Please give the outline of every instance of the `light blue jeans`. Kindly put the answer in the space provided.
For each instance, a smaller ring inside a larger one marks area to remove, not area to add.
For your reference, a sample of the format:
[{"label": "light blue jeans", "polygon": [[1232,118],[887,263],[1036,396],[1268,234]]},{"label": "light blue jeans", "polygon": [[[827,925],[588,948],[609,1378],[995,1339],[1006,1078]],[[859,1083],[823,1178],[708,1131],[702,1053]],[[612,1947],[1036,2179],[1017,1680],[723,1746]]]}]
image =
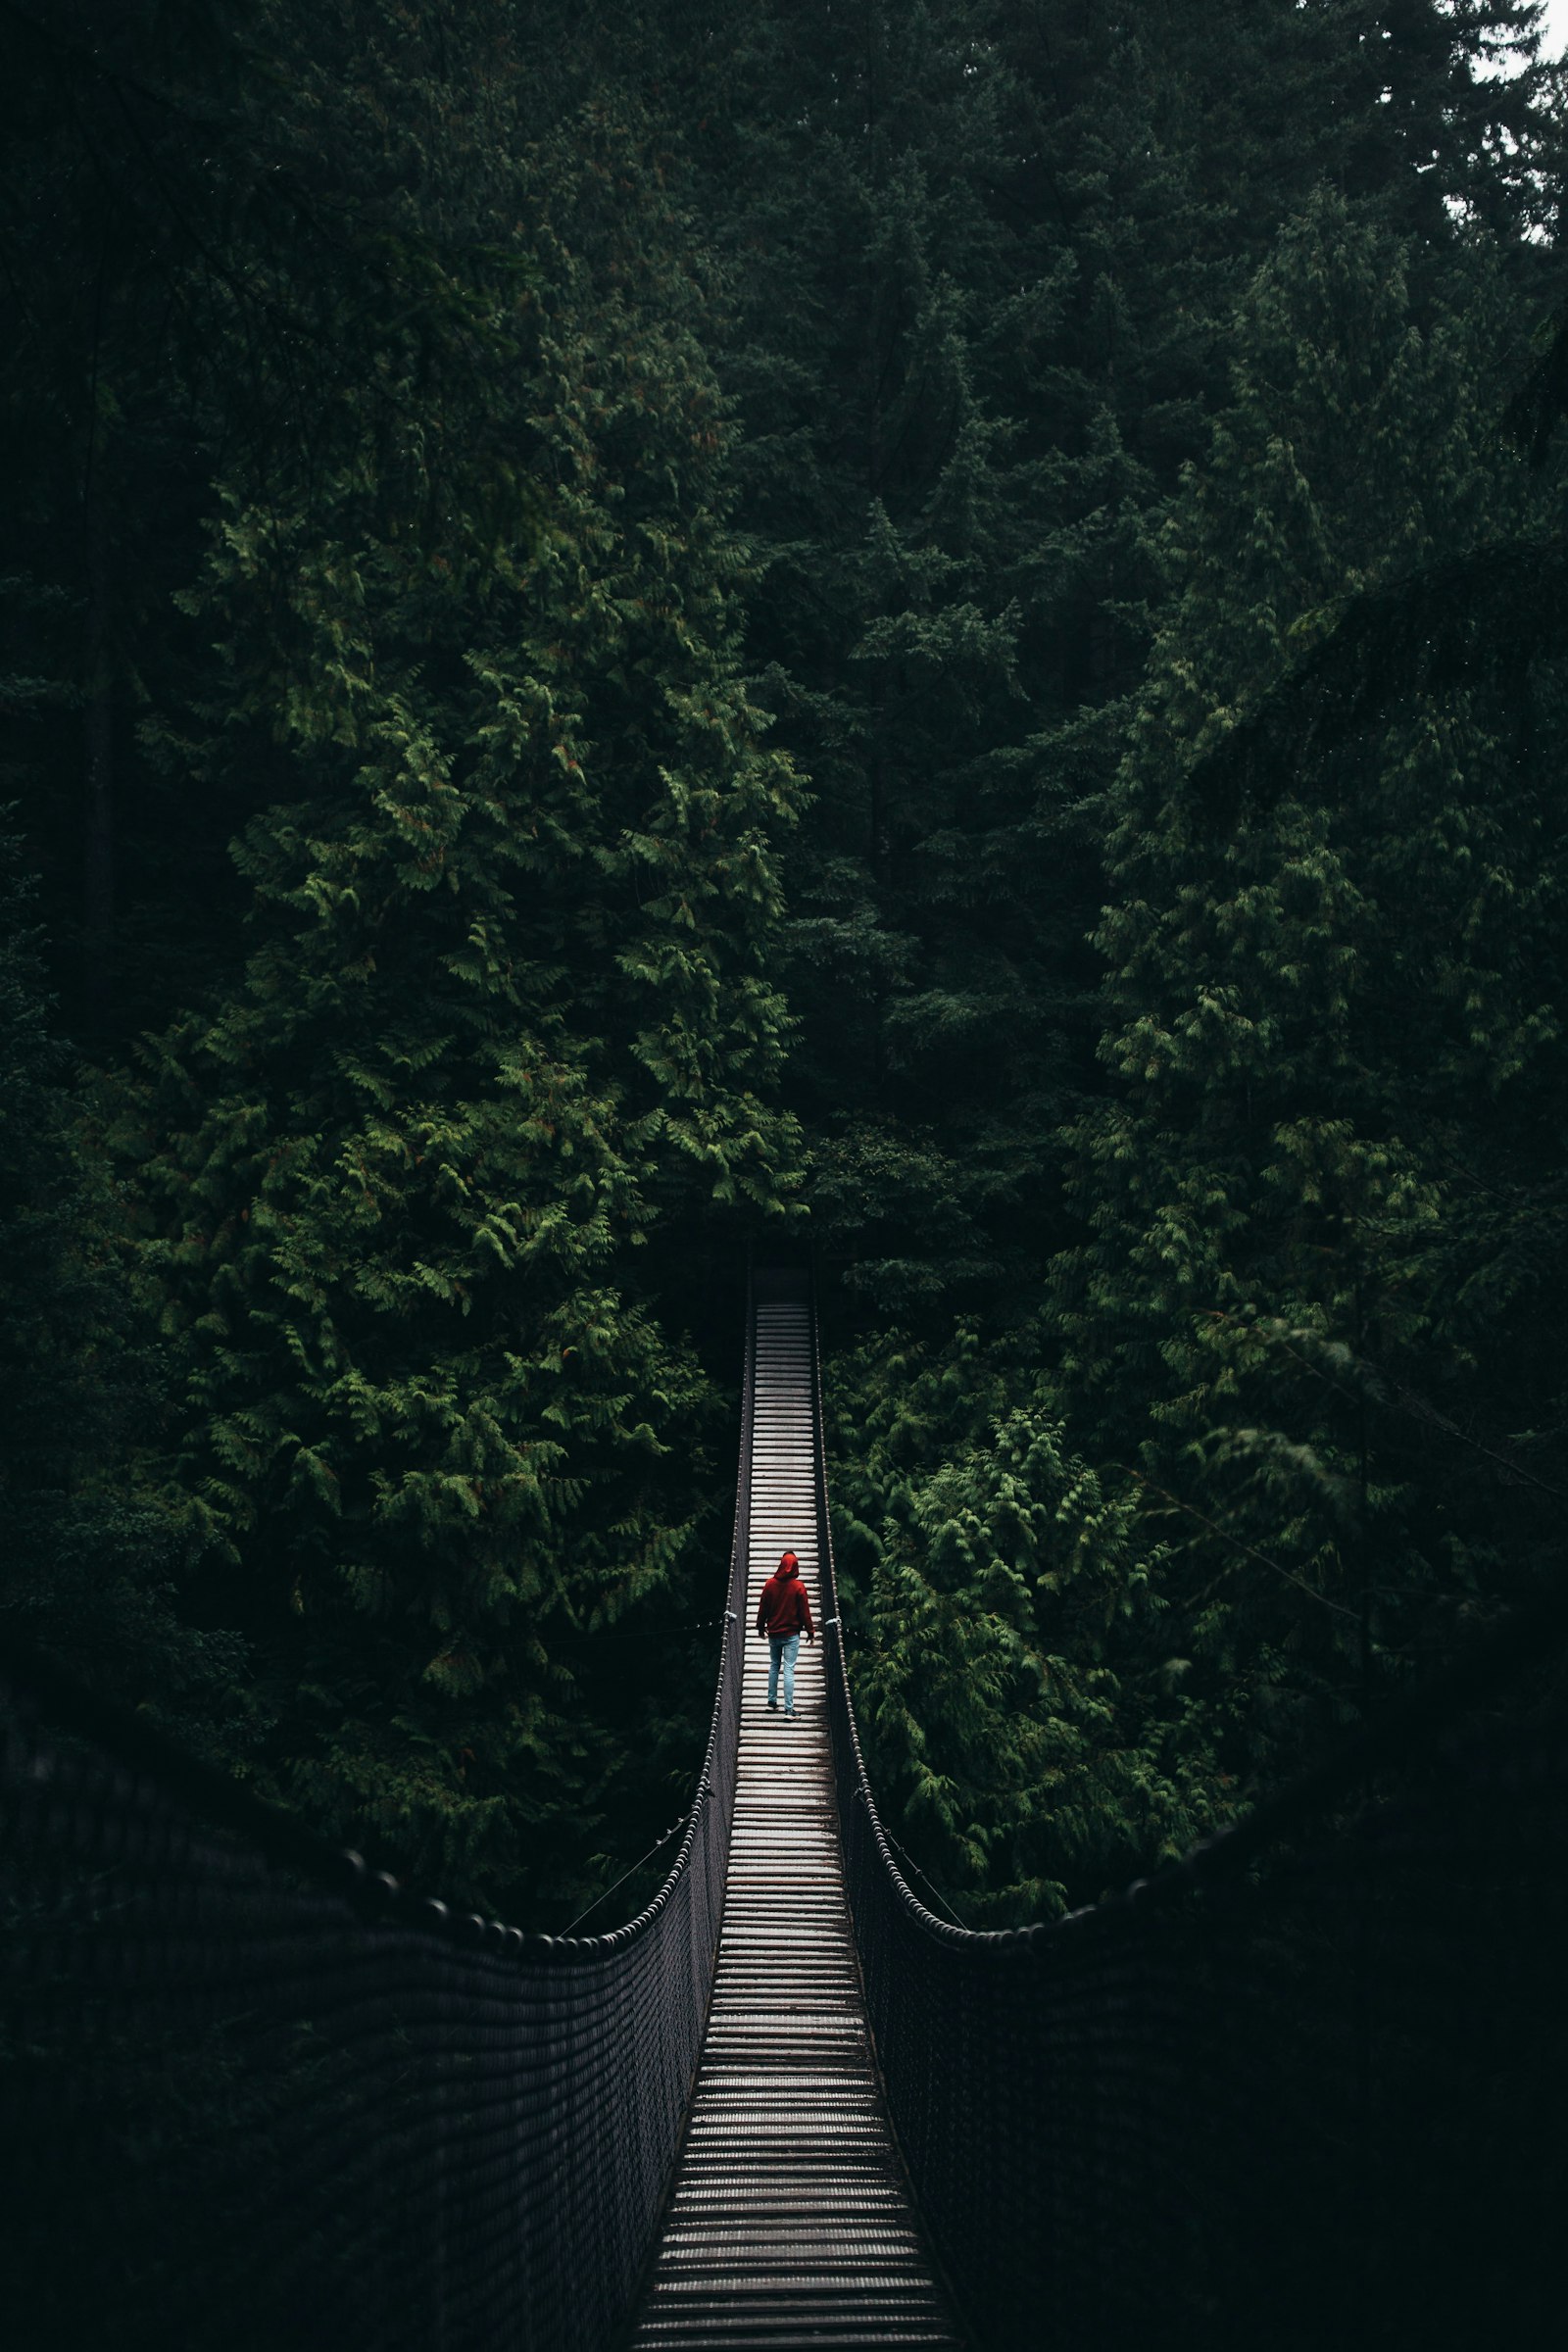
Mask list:
[{"label": "light blue jeans", "polygon": [[801,1640],[800,1632],[786,1638],[769,1638],[770,1663],[767,1698],[770,1707],[776,1703],[780,1672],[782,1667],[785,1710],[792,1713],[794,1708],[794,1679],[795,1665]]}]

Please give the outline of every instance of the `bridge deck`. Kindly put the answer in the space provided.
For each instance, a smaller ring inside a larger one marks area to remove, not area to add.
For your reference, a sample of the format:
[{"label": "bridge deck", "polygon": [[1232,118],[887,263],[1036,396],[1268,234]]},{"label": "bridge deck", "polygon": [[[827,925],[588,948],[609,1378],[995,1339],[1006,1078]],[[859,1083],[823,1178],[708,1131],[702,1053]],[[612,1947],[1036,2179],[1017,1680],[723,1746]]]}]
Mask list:
[{"label": "bridge deck", "polygon": [[637,2352],[672,2346],[730,2352],[958,2343],[917,2235],[875,2077],[844,1887],[817,1647],[802,1642],[797,1677],[797,1721],[765,1709],[767,1649],[751,1633],[761,1587],[786,1546],[797,1551],[813,1608],[819,1617],[819,1549],[813,1463],[814,1376],[809,1308],[803,1302],[758,1304],[747,1644],[735,1821],[714,1993],[685,2149],[653,2280],[633,2341]]}]

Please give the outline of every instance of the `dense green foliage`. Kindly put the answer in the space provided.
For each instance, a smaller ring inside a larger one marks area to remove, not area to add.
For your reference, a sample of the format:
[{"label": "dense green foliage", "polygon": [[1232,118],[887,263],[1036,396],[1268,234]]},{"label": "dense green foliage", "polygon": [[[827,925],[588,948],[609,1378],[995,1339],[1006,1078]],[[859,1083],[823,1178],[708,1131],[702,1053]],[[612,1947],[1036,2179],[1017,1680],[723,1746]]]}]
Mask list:
[{"label": "dense green foliage", "polygon": [[[25,1639],[65,1651],[86,1669],[133,1678],[179,1709],[186,1736],[205,1741],[241,1657],[233,1637],[193,1627],[173,1606],[175,1581],[191,1550],[177,1512],[125,1477],[125,1457],[156,1419],[162,1370],[137,1305],[128,1251],[115,1246],[115,1190],[101,1154],[88,1152],[67,1084],[70,1065],[49,1032],[31,890],[10,877],[0,898],[0,1536],[8,1620]],[[0,848],[14,867],[20,843],[12,836]]]},{"label": "dense green foliage", "polygon": [[18,18],[7,117],[6,787],[44,939],[5,964],[9,1611],[291,1804],[459,1890],[559,1921],[643,1849],[695,1762],[726,1517],[736,1290],[746,1240],[810,1232],[828,1298],[836,1490],[863,1714],[891,1822],[945,1903],[993,1921],[1075,1900],[1249,1798],[1544,1573],[1559,1492],[1562,1044],[1560,358],[1531,361],[1560,294],[1561,92],[1514,0],[1236,0],[1117,10],[1092,0],[399,7],[388,0],[78,0]]},{"label": "dense green foliage", "polygon": [[[993,1565],[959,1563],[953,1546],[1018,1449],[1017,1410],[1033,1374],[1044,1439],[1063,1424],[1143,1535],[1095,1628],[1061,1644],[1056,1582],[1085,1552],[1076,1490],[1033,1533],[982,1511],[1007,1571],[1038,1589],[1021,1666],[1031,1678],[1054,1649],[1102,1667],[1103,1712],[1072,1746],[1073,1770],[1112,1772],[1130,1798],[1106,1797],[1096,1822],[1102,1867],[1124,1862],[1126,1824],[1145,1852],[1192,1827],[1176,1791],[1271,1781],[1461,1635],[1464,1623],[1548,1569],[1558,1380],[1538,1286],[1553,1257],[1562,1080],[1555,993],[1564,865],[1549,764],[1562,684],[1553,665],[1538,664],[1525,706],[1471,692],[1397,697],[1376,724],[1229,800],[1204,774],[1204,754],[1348,591],[1521,519],[1531,495],[1501,442],[1457,320],[1414,327],[1398,246],[1325,200],[1284,235],[1238,316],[1232,403],[1217,422],[1211,464],[1186,478],[1161,536],[1172,590],[1109,800],[1105,1062],[1114,1084],[1066,1130],[1068,1190],[1084,1238],[1058,1253],[1028,1325],[994,1355],[998,1394],[977,1425],[973,1376],[958,1379],[943,1469],[931,1480],[900,1430],[866,1468],[896,1511],[876,1549],[870,1627],[884,1646],[868,1677],[913,1802],[930,1769],[923,1744],[881,1698],[890,1677],[920,1684],[900,1587],[921,1572],[1001,1630]],[[971,1689],[945,1711],[973,1750],[1019,1773],[1029,1742],[1073,1721],[1059,1694]],[[996,1802],[984,1777],[960,1768],[929,1788],[963,1877],[995,1886],[1003,1868],[960,1853]],[[956,1367],[975,1343],[963,1329],[937,1360]],[[1034,1872],[1013,1861],[1015,1894],[1030,1895]],[[1115,1561],[1121,1540],[1102,1536],[1091,1556]]]},{"label": "dense green foliage", "polygon": [[1556,903],[1550,667],[1471,694],[1404,696],[1366,738],[1299,759],[1295,790],[1256,812],[1188,775],[1361,596],[1482,545],[1551,532],[1554,492],[1531,483],[1502,427],[1530,326],[1548,291],[1556,130],[1539,83],[1477,80],[1478,43],[1511,13],[1285,9],[1239,12],[911,12],[908,39],[813,45],[799,111],[739,110],[752,157],[736,249],[751,334],[728,364],[748,420],[749,512],[773,559],[753,637],[781,724],[823,797],[788,868],[816,1235],[848,1287],[837,1385],[841,1538],[861,1586],[859,1669],[880,1784],[945,1897],[987,1919],[1091,1891],[1294,1764],[1541,1570],[1549,1525],[1552,1310],[1541,1315],[1552,1155]]},{"label": "dense green foliage", "polygon": [[[790,805],[789,770],[760,748],[729,647],[736,556],[725,538],[714,394],[680,319],[681,279],[595,216],[608,187],[637,200],[636,156],[613,130],[584,126],[585,158],[536,160],[513,201],[537,207],[531,250],[547,272],[495,354],[495,442],[531,453],[528,561],[487,546],[483,506],[448,514],[438,544],[410,522],[429,495],[422,448],[370,418],[338,476],[231,510],[193,605],[220,633],[226,673],[222,732],[188,747],[203,775],[286,753],[297,795],[251,819],[235,850],[255,902],[243,983],[164,1036],[137,1102],[137,1153],[183,1401],[177,1475],[236,1579],[235,1610],[266,1651],[281,1782],[328,1818],[412,1845],[425,1871],[456,1883],[544,1870],[544,1830],[564,1813],[575,1839],[625,1735],[563,1707],[556,1642],[612,1623],[670,1579],[702,1505],[689,1451],[708,1400],[700,1365],[660,1320],[633,1253],[652,1232],[671,1251],[704,1203],[774,1205],[789,1132],[765,1104],[783,1013],[758,956],[777,897],[767,843]],[[480,438],[450,389],[442,430],[465,449]],[[392,416],[411,414],[413,384],[393,381]]]},{"label": "dense green foliage", "polygon": [[[208,185],[201,230],[234,237],[207,320],[232,339],[237,390],[209,352],[192,399],[240,398],[242,419],[197,411],[213,491],[189,537],[174,655],[137,677],[136,754],[177,809],[226,811],[236,885],[191,1009],[165,1016],[109,1091],[140,1298],[162,1344],[163,1409],[129,1465],[184,1540],[183,1610],[246,1643],[224,1747],[258,1782],[432,1879],[520,1909],[578,1900],[604,1880],[590,1845],[666,1821],[707,1703],[678,1625],[701,1614],[698,1573],[724,1534],[721,1396],[690,1342],[685,1273],[746,1216],[786,1210],[794,1142],[775,1098],[784,1005],[763,965],[779,897],[772,853],[796,790],[740,686],[735,646],[744,561],[725,520],[728,428],[693,326],[705,294],[643,129],[605,109],[535,138],[507,11],[467,12],[462,41],[399,15],[274,11],[265,114],[237,89],[220,128],[235,173],[273,173],[322,232],[297,256]],[[168,264],[181,290],[208,266],[177,250]],[[175,895],[201,874],[175,842]]]}]

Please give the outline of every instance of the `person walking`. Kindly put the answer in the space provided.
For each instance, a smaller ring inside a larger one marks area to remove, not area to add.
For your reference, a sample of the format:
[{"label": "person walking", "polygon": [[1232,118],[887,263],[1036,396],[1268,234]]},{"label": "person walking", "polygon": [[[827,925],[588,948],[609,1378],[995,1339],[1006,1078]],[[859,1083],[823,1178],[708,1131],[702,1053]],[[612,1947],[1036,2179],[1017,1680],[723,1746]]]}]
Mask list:
[{"label": "person walking", "polygon": [[785,1550],[778,1568],[761,1590],[756,1632],[769,1640],[770,1665],[766,1705],[777,1712],[778,1686],[782,1675],[785,1718],[795,1720],[794,1691],[795,1665],[803,1631],[808,1641],[814,1641],[814,1626],[807,1592],[800,1577],[798,1560],[794,1551]]}]

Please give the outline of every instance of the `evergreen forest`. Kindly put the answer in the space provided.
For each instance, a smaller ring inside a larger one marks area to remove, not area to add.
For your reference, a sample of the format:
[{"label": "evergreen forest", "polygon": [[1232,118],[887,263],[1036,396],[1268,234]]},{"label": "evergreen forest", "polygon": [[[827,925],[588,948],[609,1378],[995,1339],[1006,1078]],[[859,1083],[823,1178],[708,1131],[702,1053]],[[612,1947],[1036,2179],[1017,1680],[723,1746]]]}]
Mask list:
[{"label": "evergreen forest", "polygon": [[1568,81],[1530,0],[2,0],[0,259],[0,1627],[257,1792],[418,1883],[530,1927],[614,1926],[658,1886],[706,1738],[730,1537],[747,1253],[810,1252],[818,1278],[846,1649],[884,1815],[930,1897],[970,1927],[1055,1917],[1234,1818],[1557,1575],[1568,1482]]}]

